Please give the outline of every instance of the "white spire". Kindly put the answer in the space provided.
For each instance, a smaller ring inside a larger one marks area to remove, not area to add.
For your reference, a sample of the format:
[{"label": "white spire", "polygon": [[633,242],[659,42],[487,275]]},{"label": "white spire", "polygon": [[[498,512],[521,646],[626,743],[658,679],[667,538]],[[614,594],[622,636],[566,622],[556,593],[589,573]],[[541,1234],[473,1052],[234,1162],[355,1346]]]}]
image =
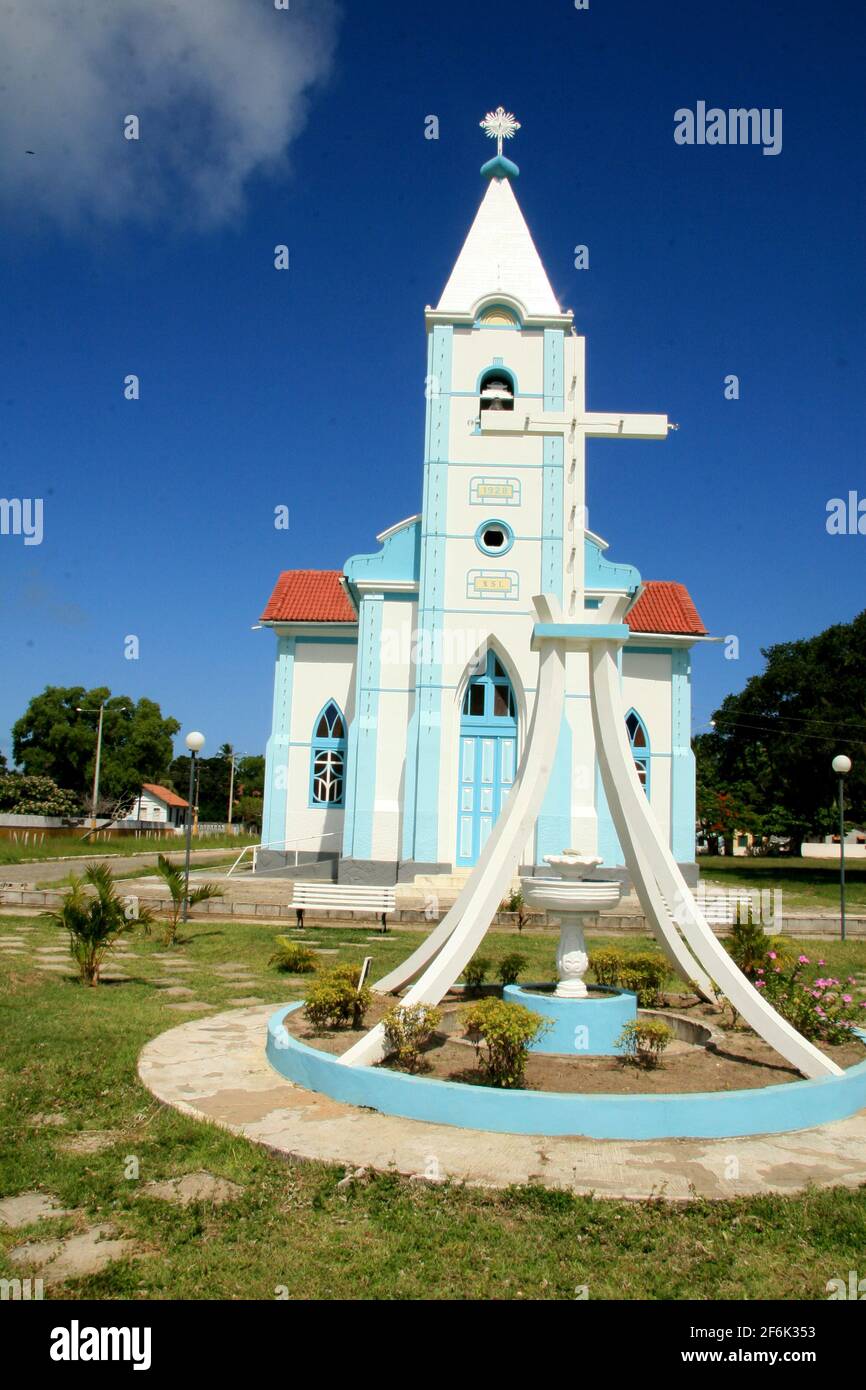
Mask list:
[{"label": "white spire", "polygon": [[556,317],[562,314],[508,178],[493,178],[489,186],[437,307],[439,313],[469,313],[481,298],[501,292],[518,299],[529,316]]}]

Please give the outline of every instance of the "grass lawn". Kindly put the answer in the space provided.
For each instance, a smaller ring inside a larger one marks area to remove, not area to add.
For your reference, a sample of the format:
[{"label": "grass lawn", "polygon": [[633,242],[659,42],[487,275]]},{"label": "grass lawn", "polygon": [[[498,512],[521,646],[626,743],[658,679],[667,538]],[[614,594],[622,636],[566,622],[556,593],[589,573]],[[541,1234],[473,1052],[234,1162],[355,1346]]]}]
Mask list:
[{"label": "grass lawn", "polygon": [[[839,861],[792,858],[778,858],[726,856],[698,856],[701,882],[748,889],[782,889],[782,911],[838,913],[840,897],[839,881],[840,871]],[[866,915],[866,864],[862,861],[846,861],[846,906],[852,915]]]},{"label": "grass lawn", "polygon": [[[38,842],[32,840],[27,843],[0,837],[0,864],[15,864],[62,858],[125,856],[150,853],[162,853],[171,854],[184,851],[184,836],[126,836],[109,839],[83,839],[76,836],[46,835]],[[242,848],[259,842],[259,835],[222,835],[193,837],[192,850],[221,849],[235,849],[238,855]],[[39,832],[28,832],[32,836]]]},{"label": "grass lawn", "polygon": [[[31,925],[20,955],[0,954],[0,1034],[3,1044],[0,1096],[0,1196],[43,1189],[76,1213],[16,1231],[0,1230],[0,1278],[19,1275],[5,1254],[21,1241],[53,1238],[107,1222],[137,1245],[140,1258],[117,1261],[104,1272],[47,1290],[52,1298],[271,1299],[282,1285],[291,1298],[573,1299],[579,1286],[588,1285],[590,1298],[708,1299],[825,1299],[827,1280],[861,1267],[866,1240],[866,1189],[669,1207],[659,1202],[609,1203],[530,1186],[498,1193],[422,1185],[386,1175],[339,1190],[343,1168],[288,1163],[251,1144],[160,1107],[136,1079],[135,1061],[143,1042],[186,1019],[154,980],[164,977],[159,938],[129,937],[135,953],[123,961],[131,980],[88,991],[70,979],[36,969],[36,947],[65,944],[65,938],[39,919],[2,917],[0,941]],[[276,1003],[298,996],[303,988],[268,969],[273,927],[192,922],[176,956],[192,963],[182,980],[198,998],[224,1010],[233,997],[252,995]],[[371,953],[377,975],[418,946],[418,934],[395,931],[369,942],[370,928],[345,925],[306,931],[310,944],[352,943],[324,962],[356,961]],[[242,1185],[242,1196],[220,1207],[199,1201],[185,1208],[140,1195],[141,1184],[202,1169]],[[493,931],[484,946],[494,960],[517,948],[532,960],[526,977],[552,975],[556,937]],[[850,943],[844,950],[831,943],[816,950],[836,972],[866,973],[866,943]],[[107,1131],[107,1149],[76,1153],[67,1147],[85,1130]],[[227,984],[213,968],[227,962],[243,962],[254,984]],[[125,1178],[130,1155],[138,1160],[139,1181]],[[615,943],[643,947],[644,937]]]}]

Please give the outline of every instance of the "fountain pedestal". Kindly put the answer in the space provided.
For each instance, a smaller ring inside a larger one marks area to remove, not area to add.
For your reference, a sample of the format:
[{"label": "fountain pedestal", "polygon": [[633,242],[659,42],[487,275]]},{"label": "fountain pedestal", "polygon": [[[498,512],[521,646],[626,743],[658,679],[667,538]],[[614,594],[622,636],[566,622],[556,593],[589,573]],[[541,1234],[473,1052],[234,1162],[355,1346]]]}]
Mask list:
[{"label": "fountain pedestal", "polygon": [[548,1018],[553,1026],[531,1049],[547,1053],[583,1052],[589,1055],[611,1055],[621,1050],[614,1043],[623,1025],[636,1017],[636,997],[628,991],[594,988],[594,997],[590,997],[584,978],[589,963],[585,940],[586,925],[595,926],[598,912],[615,907],[621,898],[621,884],[611,880],[593,880],[581,876],[601,863],[601,859],[565,850],[561,856],[545,856],[545,860],[560,876],[521,879],[524,900],[531,906],[546,910],[560,920],[560,937],[556,958],[558,981],[554,989],[540,985],[505,987],[503,998],[521,1003]]}]

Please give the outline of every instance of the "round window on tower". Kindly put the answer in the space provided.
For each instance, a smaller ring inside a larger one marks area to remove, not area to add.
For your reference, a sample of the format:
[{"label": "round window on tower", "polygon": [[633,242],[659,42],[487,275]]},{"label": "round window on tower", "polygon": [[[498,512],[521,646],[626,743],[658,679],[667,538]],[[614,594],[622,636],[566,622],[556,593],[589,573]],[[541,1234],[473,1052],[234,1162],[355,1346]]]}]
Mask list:
[{"label": "round window on tower", "polygon": [[491,519],[482,523],[477,529],[475,535],[475,541],[478,548],[485,554],[491,556],[503,555],[511,549],[514,541],[514,535],[510,527],[506,522],[496,519]]}]

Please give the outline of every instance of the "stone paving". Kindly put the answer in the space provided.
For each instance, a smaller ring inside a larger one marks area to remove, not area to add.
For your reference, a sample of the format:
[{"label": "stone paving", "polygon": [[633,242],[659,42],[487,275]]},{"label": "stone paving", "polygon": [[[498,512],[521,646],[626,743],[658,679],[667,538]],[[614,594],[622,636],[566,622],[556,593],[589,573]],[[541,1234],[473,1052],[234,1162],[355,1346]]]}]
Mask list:
[{"label": "stone paving", "polygon": [[[771,1192],[791,1194],[808,1187],[861,1186],[866,1178],[866,1110],[846,1121],[788,1134],[721,1140],[599,1141],[579,1137],[502,1135],[406,1120],[344,1105],[293,1085],[274,1072],[264,1056],[266,1021],[274,1007],[269,1005],[213,1015],[165,1032],[144,1047],[137,1066],[142,1081],[159,1100],[190,1116],[209,1121],[287,1157],[400,1173],[419,1180],[452,1181],[493,1188],[532,1183],[610,1198],[686,1200],[697,1198],[723,1199]],[[737,1178],[726,1177],[733,1170],[736,1158]]]}]

